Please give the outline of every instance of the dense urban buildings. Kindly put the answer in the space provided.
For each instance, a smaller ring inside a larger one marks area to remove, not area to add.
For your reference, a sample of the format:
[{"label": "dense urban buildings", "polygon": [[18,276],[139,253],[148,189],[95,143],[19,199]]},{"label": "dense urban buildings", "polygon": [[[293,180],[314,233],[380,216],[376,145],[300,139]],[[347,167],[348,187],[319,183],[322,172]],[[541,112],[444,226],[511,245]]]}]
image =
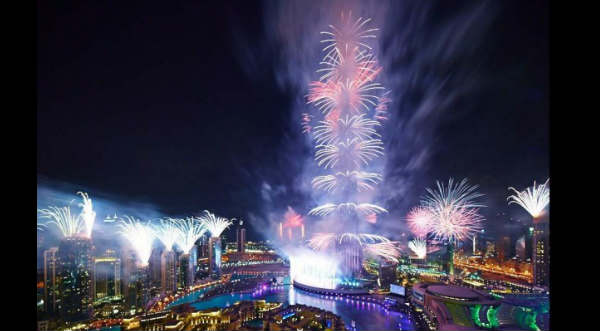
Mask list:
[{"label": "dense urban buildings", "polygon": [[8,316],[29,329],[67,331],[188,331],[251,330],[255,331],[490,330],[545,331],[550,329],[550,229],[550,183],[548,161],[547,9],[541,2],[496,2],[458,3],[384,0],[340,1],[303,0],[295,1],[195,2],[170,8],[168,4],[120,2],[119,6],[79,3],[75,6],[38,1],[38,147],[36,306],[36,321]]}]

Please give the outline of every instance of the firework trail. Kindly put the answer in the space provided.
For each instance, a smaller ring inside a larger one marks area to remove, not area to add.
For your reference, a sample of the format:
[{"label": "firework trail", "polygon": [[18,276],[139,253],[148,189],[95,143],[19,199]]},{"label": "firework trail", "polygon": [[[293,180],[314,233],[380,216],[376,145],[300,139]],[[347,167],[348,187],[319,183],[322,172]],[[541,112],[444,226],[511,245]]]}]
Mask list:
[{"label": "firework trail", "polygon": [[355,242],[362,246],[379,243],[388,243],[391,241],[385,237],[379,235],[359,233],[343,233],[339,234],[331,233],[316,233],[308,242],[308,246],[315,250],[324,250],[330,248],[332,248],[345,242]]},{"label": "firework trail", "polygon": [[160,219],[160,224],[153,227],[155,237],[161,241],[165,247],[166,251],[171,251],[174,245],[177,241],[179,234],[179,229],[177,225],[178,220],[171,218]]},{"label": "firework trail", "polygon": [[211,237],[219,237],[224,230],[229,227],[232,223],[231,221],[225,218],[216,216],[208,211],[204,210],[204,215],[200,217],[200,220],[204,225],[210,233]]},{"label": "firework trail", "polygon": [[78,235],[84,228],[84,224],[81,218],[77,216],[73,216],[71,213],[70,207],[66,206],[67,207],[59,208],[51,205],[48,209],[38,209],[41,218],[51,219],[47,224],[54,224],[59,230],[65,238],[74,237]]},{"label": "firework trail", "polygon": [[423,259],[426,257],[427,253],[427,244],[425,240],[420,239],[417,239],[413,240],[408,243],[408,247],[416,254],[419,259]]},{"label": "firework trail", "polygon": [[516,203],[522,207],[535,219],[543,215],[544,214],[544,210],[550,201],[550,190],[548,186],[549,180],[549,179],[543,184],[536,186],[535,180],[532,187],[528,188],[521,192],[512,187],[508,188],[517,194],[508,196],[509,204]]},{"label": "firework trail", "polygon": [[310,215],[322,216],[326,216],[331,214],[335,212],[348,215],[354,214],[359,215],[365,216],[369,216],[373,214],[378,214],[387,212],[387,210],[379,206],[373,204],[365,203],[358,204],[354,203],[342,203],[338,204],[332,203],[328,203],[317,207],[309,211]]},{"label": "firework trail", "polygon": [[369,255],[382,258],[389,261],[396,262],[398,261],[398,258],[401,254],[401,250],[397,246],[395,242],[387,241],[389,242],[383,242],[371,244],[366,244],[364,247],[364,252]]},{"label": "firework trail", "polygon": [[80,215],[83,218],[85,226],[85,235],[90,239],[95,221],[96,214],[93,208],[92,201],[86,192],[78,192],[76,193],[82,196],[83,202],[78,205],[83,209]]},{"label": "firework trail", "polygon": [[175,228],[177,234],[175,237],[175,241],[179,248],[183,250],[184,253],[189,253],[195,244],[195,243],[207,230],[205,223],[193,217],[188,217],[184,219],[173,219],[173,224]]},{"label": "firework trail", "polygon": [[142,266],[148,265],[151,254],[153,241],[155,237],[153,229],[148,222],[144,224],[139,220],[129,216],[124,216],[118,225],[121,229],[119,232],[131,245],[135,251]]}]

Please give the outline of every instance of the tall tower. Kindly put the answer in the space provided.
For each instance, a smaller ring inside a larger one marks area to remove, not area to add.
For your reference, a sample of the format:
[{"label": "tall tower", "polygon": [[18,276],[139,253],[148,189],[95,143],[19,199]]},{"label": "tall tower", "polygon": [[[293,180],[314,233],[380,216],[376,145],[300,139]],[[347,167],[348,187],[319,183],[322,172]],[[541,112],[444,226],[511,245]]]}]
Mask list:
[{"label": "tall tower", "polygon": [[94,277],[95,287],[94,298],[99,299],[105,297],[121,297],[121,259],[115,256],[115,251],[107,249],[103,255],[94,259]]},{"label": "tall tower", "polygon": [[237,248],[237,252],[242,253],[246,252],[245,251],[246,234],[246,230],[243,226],[243,220],[241,220],[237,229],[236,234]]},{"label": "tall tower", "polygon": [[176,254],[173,250],[165,251],[161,255],[161,289],[163,293],[176,293],[177,289],[177,284],[176,277],[177,271]]},{"label": "tall tower", "polygon": [[221,255],[222,251],[221,244],[221,239],[218,237],[212,237],[212,235],[209,239],[209,275],[213,277],[213,278],[220,277],[221,273],[220,266],[221,268]]},{"label": "tall tower", "polygon": [[[377,223],[377,214],[388,212],[383,208],[372,203],[373,194],[368,193],[382,180],[382,176],[371,163],[384,154],[384,149],[381,134],[377,132],[386,118],[386,105],[389,99],[385,98],[384,87],[375,81],[382,68],[378,65],[370,43],[375,37],[375,29],[370,27],[368,19],[352,17],[352,12],[341,12],[341,20],[330,26],[331,30],[321,32],[322,40],[323,58],[320,63],[322,67],[318,69],[319,79],[309,84],[308,103],[314,105],[318,110],[317,114],[303,114],[303,131],[311,136],[314,142],[314,157],[317,165],[323,169],[323,173],[312,180],[312,186],[316,194],[322,194],[323,198],[317,199],[327,202],[308,211],[310,215],[325,217],[338,224],[342,224],[347,239],[355,242],[338,245],[338,251],[344,264],[341,268],[354,276],[361,271],[361,259],[360,248],[362,244],[359,228],[360,222]],[[314,116],[316,123],[314,127],[310,124]]]},{"label": "tall tower", "polygon": [[533,267],[534,285],[541,286],[549,286],[549,280],[549,220],[545,217],[538,217],[533,219],[533,244],[532,261]]},{"label": "tall tower", "polygon": [[43,252],[44,262],[44,308],[46,312],[53,313],[57,313],[57,295],[58,291],[57,272],[58,247],[52,247]]},{"label": "tall tower", "polygon": [[60,274],[59,279],[59,295],[60,299],[59,310],[62,319],[66,321],[77,321],[87,319],[91,317],[92,309],[92,304],[91,300],[92,294],[92,255],[91,257],[92,245],[90,239],[79,237],[67,237],[61,240],[58,251],[58,257]]}]

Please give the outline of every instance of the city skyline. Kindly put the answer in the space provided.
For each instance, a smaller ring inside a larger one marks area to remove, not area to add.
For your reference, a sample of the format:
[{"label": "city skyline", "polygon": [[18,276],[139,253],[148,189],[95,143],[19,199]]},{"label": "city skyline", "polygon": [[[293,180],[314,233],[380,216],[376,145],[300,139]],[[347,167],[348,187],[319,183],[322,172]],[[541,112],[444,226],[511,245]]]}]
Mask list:
[{"label": "city skyline", "polygon": [[192,330],[427,330],[548,330],[550,325],[551,265],[556,259],[550,238],[549,92],[548,5],[536,2],[416,2],[385,0],[265,1],[255,2],[223,2],[158,5],[129,2],[116,7],[81,2],[37,4],[37,327],[38,331]]}]

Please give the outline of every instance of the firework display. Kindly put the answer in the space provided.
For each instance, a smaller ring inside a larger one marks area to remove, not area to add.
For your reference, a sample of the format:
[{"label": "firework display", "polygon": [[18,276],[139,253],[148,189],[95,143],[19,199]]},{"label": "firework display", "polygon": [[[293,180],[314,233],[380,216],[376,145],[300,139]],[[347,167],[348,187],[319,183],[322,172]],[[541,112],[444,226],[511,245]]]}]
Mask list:
[{"label": "firework display", "polygon": [[455,183],[451,178],[446,186],[436,180],[437,190],[427,188],[428,195],[423,198],[421,205],[428,209],[431,214],[431,220],[427,228],[430,233],[438,240],[454,243],[471,238],[474,234],[482,229],[482,221],[485,219],[479,213],[479,208],[486,206],[475,200],[484,195],[477,192],[478,185],[470,186],[465,178],[460,183]]},{"label": "firework display", "polygon": [[430,230],[433,218],[433,213],[427,208],[422,206],[418,206],[411,209],[406,218],[409,228],[412,233],[419,238],[424,238]]},{"label": "firework display", "polygon": [[231,221],[225,218],[216,216],[208,211],[204,211],[204,215],[199,219],[209,232],[212,237],[219,237],[223,231],[229,227],[232,223]]},{"label": "firework display", "polygon": [[413,240],[408,243],[408,247],[412,250],[419,259],[423,259],[426,257],[427,253],[427,244],[425,240],[421,239],[417,239]]},{"label": "firework display", "polygon": [[78,216],[73,215],[69,206],[67,206],[60,208],[55,206],[51,206],[47,209],[42,209],[38,210],[41,218],[51,219],[47,224],[52,224],[56,226],[59,230],[63,237],[67,238],[76,236],[83,230],[84,226],[82,219]]},{"label": "firework display", "polygon": [[548,178],[545,183],[536,186],[535,180],[532,187],[527,188],[521,192],[510,186],[509,189],[513,191],[517,194],[508,196],[509,204],[516,203],[525,209],[534,219],[544,215],[544,210],[550,201],[550,190],[548,186],[549,180]]},{"label": "firework display", "polygon": [[83,192],[78,192],[76,193],[82,196],[83,202],[78,205],[82,207],[81,218],[82,216],[85,226],[85,234],[89,239],[91,236],[95,220],[96,214],[93,209],[92,201],[89,197],[87,193]]},{"label": "firework display", "polygon": [[[342,222],[354,222],[353,227],[357,229],[358,222],[376,223],[378,214],[387,213],[386,209],[370,201],[364,201],[366,197],[360,193],[374,190],[384,177],[378,172],[373,171],[371,163],[385,154],[381,135],[378,131],[382,126],[381,120],[385,119],[386,104],[390,101],[381,84],[375,81],[382,69],[378,64],[369,41],[376,38],[375,33],[378,29],[369,27],[371,19],[353,18],[351,13],[342,12],[339,24],[329,26],[329,30],[321,32],[324,55],[317,70],[318,80],[309,84],[307,101],[318,110],[314,115],[306,113],[302,115],[303,132],[310,135],[314,142],[314,161],[326,172],[315,177],[311,183],[314,191],[325,191],[328,201],[310,210],[308,214],[333,219]],[[389,260],[396,260],[400,253],[396,245],[383,236],[356,232],[338,233],[316,233],[307,243],[309,247],[324,254],[328,252],[328,257],[353,266],[341,265],[335,270],[357,273],[363,254]],[[312,286],[317,286],[318,281],[307,276],[299,276],[301,267],[293,267],[296,275]],[[313,119],[317,121],[314,127],[310,125]],[[341,278],[353,276],[345,273]],[[291,259],[297,263],[303,259]]]},{"label": "firework display", "polygon": [[335,289],[339,282],[337,277],[338,271],[338,260],[329,256],[309,251],[307,252],[301,252],[293,254],[290,254],[290,278],[294,281],[321,288],[330,289]]},{"label": "firework display", "polygon": [[154,232],[149,223],[142,223],[142,221],[133,217],[125,216],[119,220],[120,234],[127,240],[135,251],[141,265],[144,266],[148,264],[152,249],[152,244],[155,237]]},{"label": "firework display", "polygon": [[165,251],[171,251],[174,244],[179,240],[177,240],[180,235],[180,231],[177,225],[178,221],[177,219],[169,218],[165,218],[160,220],[160,224],[153,227],[155,236],[157,238],[162,242],[165,247]]}]

